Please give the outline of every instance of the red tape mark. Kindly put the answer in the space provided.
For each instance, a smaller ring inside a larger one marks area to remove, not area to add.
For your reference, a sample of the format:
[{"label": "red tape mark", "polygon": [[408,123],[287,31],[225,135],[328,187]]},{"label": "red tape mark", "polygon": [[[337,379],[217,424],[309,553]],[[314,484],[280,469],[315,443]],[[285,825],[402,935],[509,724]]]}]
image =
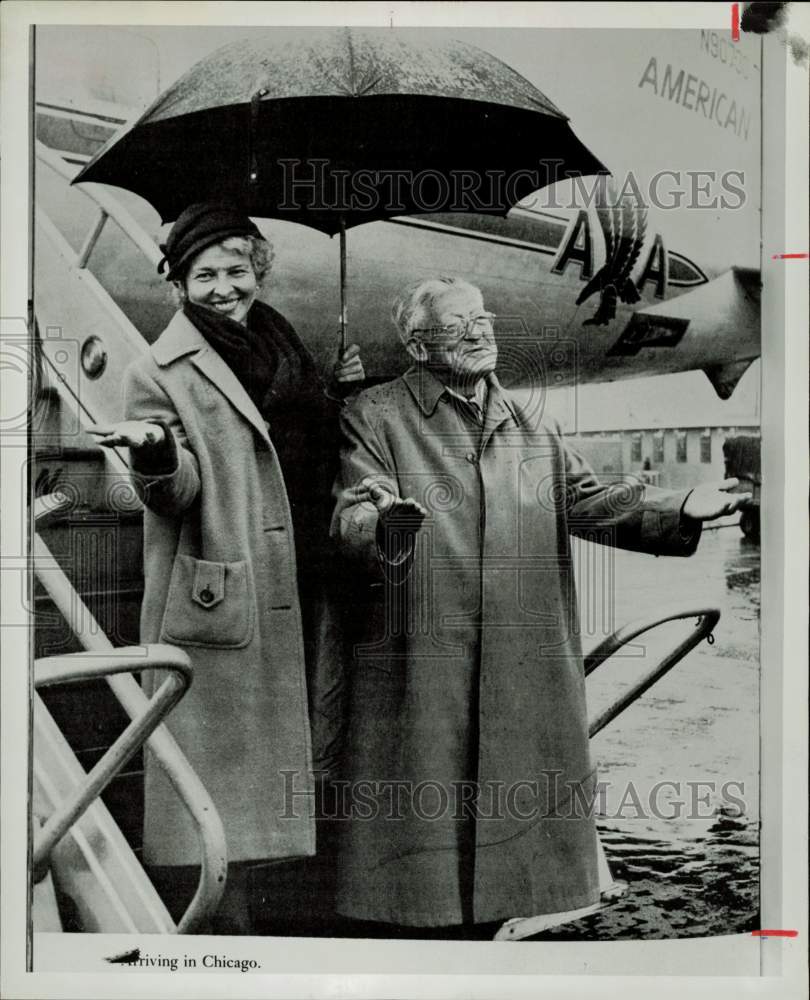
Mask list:
[{"label": "red tape mark", "polygon": [[732,3],[732,26],[731,30],[732,36],[732,41],[738,42],[740,38],[740,28],[739,7],[739,3]]},{"label": "red tape mark", "polygon": [[793,253],[773,254],[771,259],[810,259],[810,253],[804,252],[800,252],[798,253]]},{"label": "red tape mark", "polygon": [[798,937],[798,931],[793,929],[763,929],[751,931],[752,936],[767,937]]}]

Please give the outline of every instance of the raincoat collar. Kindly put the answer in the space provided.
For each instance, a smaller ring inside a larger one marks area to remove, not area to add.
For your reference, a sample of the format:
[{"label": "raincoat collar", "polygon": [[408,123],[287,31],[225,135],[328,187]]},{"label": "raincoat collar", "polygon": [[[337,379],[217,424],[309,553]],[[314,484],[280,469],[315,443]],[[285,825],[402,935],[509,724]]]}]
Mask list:
[{"label": "raincoat collar", "polygon": [[185,355],[193,354],[191,361],[226,397],[234,408],[251,424],[268,447],[272,447],[266,422],[237,377],[220,356],[207,342],[202,334],[182,312],[177,312],[166,329],[152,346],[151,353],[158,365],[165,367]]},{"label": "raincoat collar", "polygon": [[405,382],[426,417],[432,415],[435,410],[439,400],[445,392],[445,385],[425,365],[414,365],[402,375]]},{"label": "raincoat collar", "polygon": [[151,351],[155,360],[161,367],[165,367],[181,357],[194,351],[198,351],[208,347],[207,342],[199,330],[188,319],[182,311],[178,311],[174,316],[162,334],[152,346]]},{"label": "raincoat collar", "polygon": [[[447,391],[446,386],[432,371],[423,365],[415,365],[406,371],[402,377],[424,414],[428,416],[433,414],[440,399]],[[518,422],[518,416],[513,402],[506,391],[502,388],[495,373],[488,376],[487,415],[496,416],[502,409],[504,417],[508,413]]]}]

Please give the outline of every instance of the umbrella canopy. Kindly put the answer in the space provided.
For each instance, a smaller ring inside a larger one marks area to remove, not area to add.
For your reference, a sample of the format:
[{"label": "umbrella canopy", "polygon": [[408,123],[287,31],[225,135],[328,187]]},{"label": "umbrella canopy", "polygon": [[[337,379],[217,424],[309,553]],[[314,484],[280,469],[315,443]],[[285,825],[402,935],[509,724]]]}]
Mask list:
[{"label": "umbrella canopy", "polygon": [[292,33],[264,28],[207,56],[167,89],[135,123],[113,138],[74,179],[122,186],[146,198],[168,223],[190,203],[212,199],[234,201],[250,215],[299,222],[332,234],[363,222],[415,213],[460,211],[502,214],[532,191],[568,176],[604,172],[605,168],[574,135],[564,114],[529,81],[487,52],[456,40],[437,40],[424,32],[338,28]]}]

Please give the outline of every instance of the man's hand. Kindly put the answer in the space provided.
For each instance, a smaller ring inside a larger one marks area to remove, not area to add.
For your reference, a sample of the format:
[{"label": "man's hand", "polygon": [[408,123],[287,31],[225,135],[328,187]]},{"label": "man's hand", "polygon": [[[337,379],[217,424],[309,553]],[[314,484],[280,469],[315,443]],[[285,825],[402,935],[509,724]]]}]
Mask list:
[{"label": "man's hand", "polygon": [[373,503],[377,510],[380,524],[388,530],[417,531],[426,517],[426,510],[412,498],[403,499],[394,492],[389,482],[373,477],[366,477],[356,489],[358,502],[367,501]]},{"label": "man's hand", "polygon": [[702,484],[694,489],[687,498],[682,511],[685,516],[700,521],[707,521],[733,513],[752,500],[752,493],[730,493],[739,483],[739,479],[731,478],[719,482]]},{"label": "man's hand", "polygon": [[345,351],[341,353],[333,371],[335,380],[342,383],[365,380],[365,373],[358,345],[352,344]]},{"label": "man's hand", "polygon": [[162,444],[166,438],[160,425],[149,421],[143,421],[131,420],[109,425],[90,425],[85,428],[89,433],[99,437],[99,444],[107,447],[122,446],[138,448],[148,445],[155,446]]}]

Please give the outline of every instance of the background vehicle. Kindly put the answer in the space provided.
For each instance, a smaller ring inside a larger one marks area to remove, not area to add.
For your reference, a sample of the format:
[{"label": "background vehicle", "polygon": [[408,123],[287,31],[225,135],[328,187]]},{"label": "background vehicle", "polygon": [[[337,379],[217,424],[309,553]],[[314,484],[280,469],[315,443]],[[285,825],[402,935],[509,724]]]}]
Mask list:
[{"label": "background vehicle", "polygon": [[754,495],[751,503],[741,514],[740,527],[746,538],[758,543],[760,539],[760,517],[761,471],[760,451],[761,443],[760,437],[751,435],[738,435],[725,439],[723,446],[726,476],[739,478],[738,492],[750,492]]}]

